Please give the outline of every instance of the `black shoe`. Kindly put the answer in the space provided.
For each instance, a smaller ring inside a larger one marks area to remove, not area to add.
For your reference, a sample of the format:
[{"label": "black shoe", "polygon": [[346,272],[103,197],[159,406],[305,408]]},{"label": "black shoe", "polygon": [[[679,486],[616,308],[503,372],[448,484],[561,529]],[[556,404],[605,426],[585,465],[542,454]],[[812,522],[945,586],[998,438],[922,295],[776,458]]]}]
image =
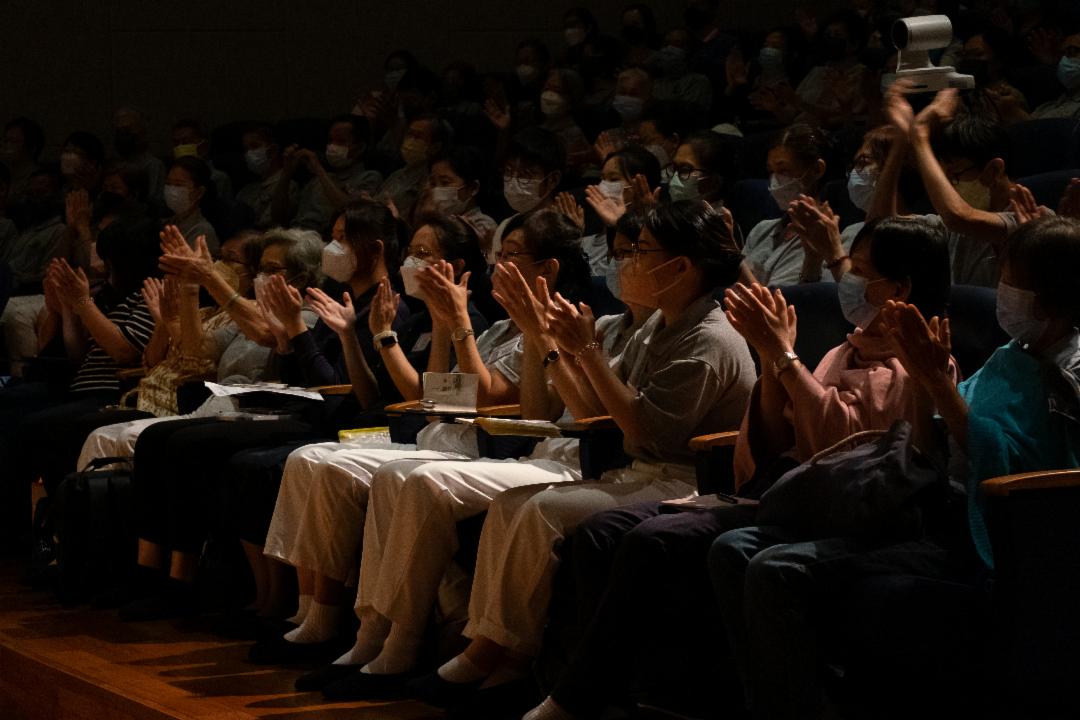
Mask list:
[{"label": "black shoe", "polygon": [[287,665],[330,660],[340,651],[341,641],[337,639],[316,643],[295,643],[286,640],[280,636],[272,638],[255,643],[250,649],[248,655],[248,661],[257,664],[264,664]]},{"label": "black shoe", "polygon": [[410,672],[380,675],[357,672],[323,687],[322,694],[328,700],[338,702],[364,700],[400,700],[408,697],[406,686],[407,682],[417,677],[417,672]]},{"label": "black shoe", "polygon": [[449,720],[519,720],[522,716],[541,702],[543,698],[535,682],[530,676],[522,679],[501,684],[490,688],[477,690],[466,700],[449,708],[446,717]]},{"label": "black shoe", "polygon": [[329,664],[311,672],[302,675],[295,680],[295,690],[302,692],[319,691],[332,684],[350,676],[359,671],[360,665]]},{"label": "black shoe", "polygon": [[445,708],[460,704],[468,700],[479,688],[481,681],[466,683],[457,683],[448,681],[439,676],[437,672],[432,672],[408,682],[406,688],[409,696],[436,707]]}]

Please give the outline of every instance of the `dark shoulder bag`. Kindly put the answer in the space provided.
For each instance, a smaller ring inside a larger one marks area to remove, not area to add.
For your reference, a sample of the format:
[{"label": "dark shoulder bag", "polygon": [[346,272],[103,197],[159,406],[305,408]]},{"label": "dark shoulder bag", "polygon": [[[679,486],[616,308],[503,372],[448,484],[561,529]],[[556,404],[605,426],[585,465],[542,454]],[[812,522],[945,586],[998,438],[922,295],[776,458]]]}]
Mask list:
[{"label": "dark shoulder bag", "polygon": [[[898,419],[888,431],[867,431],[854,434],[786,473],[761,496],[756,524],[780,526],[796,531],[809,540],[831,537],[860,537],[885,540],[905,540],[923,536],[923,512],[926,505],[944,500],[947,490],[947,476],[934,461],[913,446],[911,423]],[[857,444],[850,450],[842,449]]]}]

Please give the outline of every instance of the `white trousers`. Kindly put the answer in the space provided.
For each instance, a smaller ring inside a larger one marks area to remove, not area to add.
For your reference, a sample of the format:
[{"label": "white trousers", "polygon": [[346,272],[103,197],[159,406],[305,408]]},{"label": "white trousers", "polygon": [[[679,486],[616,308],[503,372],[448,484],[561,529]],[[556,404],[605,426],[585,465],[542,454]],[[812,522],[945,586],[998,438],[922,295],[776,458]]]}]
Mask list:
[{"label": "white trousers", "polygon": [[437,599],[440,586],[458,548],[456,522],[485,511],[502,492],[518,487],[580,481],[580,470],[551,460],[536,459],[522,461],[430,462],[418,467],[398,468],[395,463],[380,468],[373,477],[364,532],[364,543],[356,605],[357,615],[371,609],[416,634],[423,631]]},{"label": "white trousers", "polygon": [[265,554],[288,564],[350,584],[356,581],[365,514],[372,475],[383,465],[397,461],[409,462],[411,467],[434,460],[465,459],[460,454],[418,449],[411,445],[389,444],[383,447],[359,447],[354,443],[335,443],[331,442],[305,446],[294,451],[288,457],[264,549]]},{"label": "white trousers", "polygon": [[141,432],[151,425],[160,422],[179,419],[176,417],[141,419],[99,427],[90,433],[83,445],[77,464],[77,470],[84,468],[91,460],[102,457],[132,457],[134,453],[134,447]]},{"label": "white trousers", "polygon": [[501,494],[488,510],[481,538],[469,605],[469,622],[463,633],[470,638],[485,637],[510,650],[529,656],[538,655],[551,597],[552,582],[559,563],[556,549],[566,535],[592,514],[635,503],[684,497],[697,490],[694,469],[683,465],[659,464],[635,461],[631,466],[606,473],[600,482],[517,488]]}]

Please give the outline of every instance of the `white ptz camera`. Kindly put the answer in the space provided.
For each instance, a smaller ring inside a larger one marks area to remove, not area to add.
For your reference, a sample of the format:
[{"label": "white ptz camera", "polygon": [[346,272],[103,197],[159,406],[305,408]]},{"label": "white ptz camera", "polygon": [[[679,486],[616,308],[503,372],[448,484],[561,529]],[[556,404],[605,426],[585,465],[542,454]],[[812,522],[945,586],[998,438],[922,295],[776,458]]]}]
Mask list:
[{"label": "white ptz camera", "polygon": [[892,26],[891,38],[899,53],[896,74],[883,76],[883,87],[902,79],[912,83],[912,93],[935,92],[946,88],[969,89],[976,87],[973,75],[957,73],[952,66],[935,66],[929,56],[929,51],[947,47],[952,41],[953,33],[950,19],[945,14],[898,19]]}]

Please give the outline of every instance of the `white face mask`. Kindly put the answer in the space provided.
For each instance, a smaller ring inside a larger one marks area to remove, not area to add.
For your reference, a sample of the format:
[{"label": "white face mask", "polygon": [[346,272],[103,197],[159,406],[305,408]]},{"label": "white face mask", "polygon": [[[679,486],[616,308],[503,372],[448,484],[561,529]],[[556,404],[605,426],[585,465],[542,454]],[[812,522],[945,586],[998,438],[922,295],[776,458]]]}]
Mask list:
[{"label": "white face mask", "polygon": [[269,158],[266,146],[251,149],[245,152],[245,163],[248,169],[253,173],[261,176],[265,173],[269,166]]},{"label": "white face mask", "polygon": [[81,158],[77,153],[71,152],[66,152],[61,154],[60,159],[60,163],[61,173],[66,176],[76,175],[81,165]]},{"label": "white face mask", "polygon": [[769,191],[781,211],[786,212],[790,203],[796,200],[800,194],[805,193],[800,179],[778,174],[773,174],[770,179]]},{"label": "white face mask", "polygon": [[610,199],[617,201],[622,201],[625,184],[621,181],[612,181],[602,180],[598,185],[600,192]]},{"label": "white face mask", "polygon": [[511,178],[504,178],[504,196],[512,209],[519,213],[525,213],[534,209],[541,202],[540,187],[543,181],[539,179],[526,179],[515,177]]},{"label": "white face mask", "polygon": [[866,279],[852,272],[847,272],[837,284],[837,288],[842,311],[845,318],[851,323],[857,327],[865,330],[877,316],[880,309],[866,299],[866,291],[869,284]]},{"label": "white face mask", "polygon": [[164,199],[167,207],[176,215],[182,215],[189,211],[192,205],[189,189],[183,186],[171,185],[166,185],[164,189]]},{"label": "white face mask", "polygon": [[431,195],[432,201],[438,211],[447,215],[459,215],[466,209],[467,201],[460,199],[459,194],[463,186],[444,186],[431,188]]},{"label": "white face mask", "polygon": [[996,314],[999,325],[1009,336],[1025,347],[1041,339],[1049,323],[1047,319],[1040,320],[1035,317],[1034,308],[1036,296],[1033,291],[1020,289],[1000,281],[997,289]]},{"label": "white face mask", "polygon": [[414,256],[409,256],[403,261],[400,271],[405,293],[413,298],[423,299],[424,297],[418,281],[418,275],[421,270],[429,266],[430,263]]},{"label": "white face mask", "polygon": [[271,276],[266,273],[258,273],[253,280],[253,287],[255,295],[257,301],[262,301],[264,298],[265,290],[267,285],[270,281]]},{"label": "white face mask", "polygon": [[344,283],[349,282],[356,270],[357,262],[352,250],[335,240],[324,247],[322,255],[322,271],[329,277],[339,282]]},{"label": "white face mask", "polygon": [[567,107],[567,102],[563,96],[556,92],[552,91],[544,91],[540,97],[540,106],[542,114],[546,117],[560,117],[566,114]]},{"label": "white face mask", "polygon": [[585,41],[586,37],[586,31],[582,28],[574,27],[564,29],[564,36],[566,43],[569,47],[575,47]]},{"label": "white face mask", "polygon": [[345,145],[335,144],[331,143],[326,146],[325,153],[326,160],[329,165],[334,168],[341,168],[346,167],[349,163],[349,147]]},{"label": "white face mask", "polygon": [[878,173],[870,168],[851,172],[848,179],[847,190],[853,205],[864,212],[867,212],[872,202],[877,180]]}]

